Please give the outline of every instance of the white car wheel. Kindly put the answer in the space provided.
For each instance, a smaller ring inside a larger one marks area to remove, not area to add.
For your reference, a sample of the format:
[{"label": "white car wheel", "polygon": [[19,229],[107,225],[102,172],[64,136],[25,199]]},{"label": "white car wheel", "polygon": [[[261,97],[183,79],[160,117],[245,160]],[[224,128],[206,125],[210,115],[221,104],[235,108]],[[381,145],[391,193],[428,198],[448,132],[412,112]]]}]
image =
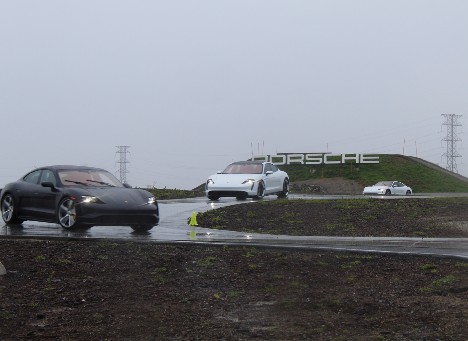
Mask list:
[{"label": "white car wheel", "polygon": [[264,197],[265,193],[265,186],[263,181],[260,181],[258,185],[257,194],[255,197],[256,199],[260,199]]},{"label": "white car wheel", "polygon": [[284,179],[283,184],[283,190],[277,194],[278,198],[286,198],[288,196],[289,192],[289,181],[288,179]]}]

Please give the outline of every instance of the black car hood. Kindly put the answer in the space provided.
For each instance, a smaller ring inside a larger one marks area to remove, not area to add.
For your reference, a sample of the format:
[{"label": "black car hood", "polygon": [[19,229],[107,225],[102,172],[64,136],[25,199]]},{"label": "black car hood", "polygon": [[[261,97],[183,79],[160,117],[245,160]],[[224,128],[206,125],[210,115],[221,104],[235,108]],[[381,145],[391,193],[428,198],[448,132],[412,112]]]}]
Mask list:
[{"label": "black car hood", "polygon": [[148,198],[152,196],[149,192],[143,190],[130,188],[120,187],[94,187],[92,188],[87,188],[80,191],[81,195],[85,195],[94,196],[104,203],[113,204],[126,203],[137,204],[135,205],[145,204],[148,202]]}]

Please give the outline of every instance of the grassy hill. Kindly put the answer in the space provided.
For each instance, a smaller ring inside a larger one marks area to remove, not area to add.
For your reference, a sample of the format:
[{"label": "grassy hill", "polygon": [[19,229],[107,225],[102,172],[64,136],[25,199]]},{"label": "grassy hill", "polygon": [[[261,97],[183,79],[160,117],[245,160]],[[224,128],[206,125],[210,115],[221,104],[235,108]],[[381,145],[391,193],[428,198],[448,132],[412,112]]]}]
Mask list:
[{"label": "grassy hill", "polygon": [[401,155],[379,155],[380,160],[380,164],[364,164],[358,165],[354,164],[328,165],[288,165],[280,166],[280,168],[288,173],[292,182],[312,179],[325,178],[341,177],[359,182],[362,186],[367,186],[383,180],[398,180],[410,186],[416,193],[427,192],[468,192],[468,181],[435,165],[419,162],[414,158],[408,157]]}]

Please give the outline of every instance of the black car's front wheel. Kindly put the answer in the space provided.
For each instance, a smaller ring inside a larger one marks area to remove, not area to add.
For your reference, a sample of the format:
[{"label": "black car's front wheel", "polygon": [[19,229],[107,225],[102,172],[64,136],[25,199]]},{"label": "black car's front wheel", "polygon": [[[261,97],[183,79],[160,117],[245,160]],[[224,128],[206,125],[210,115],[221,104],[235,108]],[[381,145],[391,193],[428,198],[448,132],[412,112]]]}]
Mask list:
[{"label": "black car's front wheel", "polygon": [[66,197],[61,200],[58,206],[57,211],[57,220],[61,227],[65,229],[74,229],[79,227],[78,220],[76,205],[75,201],[70,198]]},{"label": "black car's front wheel", "polygon": [[152,229],[154,227],[151,225],[132,225],[131,228],[136,232],[146,232]]},{"label": "black car's front wheel", "polygon": [[2,198],[1,203],[1,210],[2,218],[6,224],[20,224],[24,221],[17,218],[17,214],[14,199],[12,195],[11,194],[7,194]]}]

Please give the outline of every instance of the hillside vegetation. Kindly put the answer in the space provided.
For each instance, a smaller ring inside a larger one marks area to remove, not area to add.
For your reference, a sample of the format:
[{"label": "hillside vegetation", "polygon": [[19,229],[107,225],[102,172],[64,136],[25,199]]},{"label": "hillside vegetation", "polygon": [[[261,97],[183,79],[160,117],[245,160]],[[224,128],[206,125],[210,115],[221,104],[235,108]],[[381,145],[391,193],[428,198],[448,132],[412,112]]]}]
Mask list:
[{"label": "hillside vegetation", "polygon": [[379,155],[380,159],[379,164],[364,164],[358,165],[354,164],[324,165],[288,165],[280,166],[280,168],[289,174],[291,182],[308,180],[312,179],[342,177],[343,178],[356,181],[363,186],[367,186],[383,180],[398,180],[412,187],[413,191],[417,193],[426,192],[468,192],[468,182],[451,175],[442,169],[433,168],[401,155]]},{"label": "hillside vegetation", "polygon": [[[291,182],[295,182],[302,181],[325,178],[343,178],[356,181],[364,187],[374,184],[379,181],[386,180],[397,180],[406,184],[412,188],[415,193],[460,192],[468,192],[468,182],[460,179],[434,164],[432,168],[411,158],[400,155],[379,155],[379,164],[363,164],[359,165],[348,163],[349,164],[326,165],[289,165],[279,166],[279,168],[287,172]],[[159,199],[167,199],[186,198],[204,196],[204,190],[205,184],[202,183],[193,190],[146,188],[151,192]]]}]

